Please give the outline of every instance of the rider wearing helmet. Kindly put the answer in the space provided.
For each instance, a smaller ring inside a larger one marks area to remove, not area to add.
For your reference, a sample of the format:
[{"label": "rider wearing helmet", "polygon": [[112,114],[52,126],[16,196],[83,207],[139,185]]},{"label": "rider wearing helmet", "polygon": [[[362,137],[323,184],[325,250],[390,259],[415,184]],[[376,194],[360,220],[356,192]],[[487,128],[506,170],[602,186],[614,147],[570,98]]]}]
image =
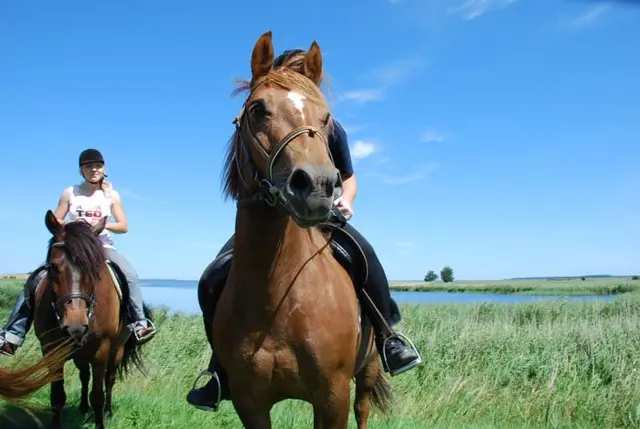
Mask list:
[{"label": "rider wearing helmet", "polygon": [[[129,328],[139,343],[145,343],[156,334],[155,326],[144,316],[139,277],[124,256],[115,249],[112,234],[124,234],[129,230],[120,195],[106,179],[104,158],[97,149],[86,149],[79,156],[80,173],[84,179],[83,183],[65,188],[60,197],[54,213],[60,223],[64,223],[64,218],[69,215],[70,221],[85,220],[93,226],[105,216],[113,216],[115,222],[107,221],[105,228],[97,238],[102,242],[106,258],[119,267],[126,278],[130,292],[129,313]],[[19,297],[4,329],[0,329],[0,353],[10,356],[14,355],[17,348],[22,345],[33,321],[33,316],[30,299],[37,286],[46,274],[45,265],[41,264],[28,278],[25,284],[24,291]]]},{"label": "rider wearing helmet", "polygon": [[[368,282],[363,286],[390,328],[402,319],[397,306],[391,297],[387,278],[384,270],[371,244],[348,222],[341,227],[358,242],[367,260],[369,271]],[[357,194],[357,185],[352,163],[346,132],[338,122],[333,120],[333,133],[328,136],[329,148],[336,167],[341,172],[343,192],[342,196],[335,201],[336,206],[347,221],[353,216],[352,204]],[[409,370],[422,363],[421,357],[412,344],[408,345],[402,340],[403,335],[394,332],[389,335],[385,335],[382,328],[373,322],[379,352],[382,356],[386,369],[394,376]],[[187,402],[202,410],[216,411],[222,399],[228,399],[228,386],[226,386],[226,374],[213,355],[206,373],[213,376],[206,385],[198,389],[194,388],[187,394]],[[299,72],[304,69],[304,56],[306,52],[300,48],[286,51],[274,60],[274,67],[285,66]],[[204,287],[222,277],[222,284],[225,280],[231,263],[223,264],[220,268],[216,268],[214,260],[200,278],[199,287]],[[233,236],[221,249],[219,256],[233,249]],[[346,249],[353,249],[352,245],[342,245]],[[210,324],[211,320],[205,320],[205,324]],[[352,260],[358,260],[353,254]],[[338,242],[340,237],[333,237]],[[211,306],[216,307],[214,301]],[[377,319],[372,317],[372,322]]]}]

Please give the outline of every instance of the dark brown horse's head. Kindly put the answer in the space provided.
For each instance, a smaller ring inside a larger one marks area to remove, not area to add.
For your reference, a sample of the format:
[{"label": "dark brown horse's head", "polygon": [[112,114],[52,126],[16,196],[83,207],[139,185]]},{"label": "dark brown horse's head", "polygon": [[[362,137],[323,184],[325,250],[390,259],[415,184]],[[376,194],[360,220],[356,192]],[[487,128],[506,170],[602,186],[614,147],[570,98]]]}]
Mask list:
[{"label": "dark brown horse's head", "polygon": [[89,331],[89,326],[94,310],[94,289],[100,280],[100,273],[106,261],[101,243],[97,237],[104,228],[106,224],[107,217],[102,218],[93,228],[88,222],[79,221],[61,224],[51,210],[46,212],[45,223],[52,236],[49,242],[48,253],[46,262],[48,283],[52,294],[52,306],[60,328],[78,344],[82,344],[86,341]]},{"label": "dark brown horse's head", "polygon": [[262,35],[254,46],[251,61],[252,78],[239,89],[250,92],[236,121],[237,128],[227,158],[225,192],[240,200],[260,195],[271,205],[278,205],[286,210],[299,226],[306,227],[325,221],[328,217],[334,200],[341,192],[341,182],[339,172],[335,167],[328,147],[327,136],[332,123],[328,104],[319,87],[322,76],[322,54],[317,43],[313,42],[304,57],[302,71],[298,72],[286,67],[273,68],[274,54],[271,31]]}]

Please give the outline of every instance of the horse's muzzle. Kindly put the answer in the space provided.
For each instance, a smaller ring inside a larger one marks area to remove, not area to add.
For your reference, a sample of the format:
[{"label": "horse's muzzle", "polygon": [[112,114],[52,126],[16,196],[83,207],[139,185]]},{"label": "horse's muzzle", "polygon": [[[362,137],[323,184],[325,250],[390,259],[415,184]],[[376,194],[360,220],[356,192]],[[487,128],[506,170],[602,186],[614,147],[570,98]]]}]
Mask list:
[{"label": "horse's muzzle", "polygon": [[333,165],[318,165],[306,164],[293,169],[286,182],[284,196],[295,213],[290,213],[301,226],[309,226],[327,220],[330,214],[336,189],[340,184],[339,172]]},{"label": "horse's muzzle", "polygon": [[64,325],[62,328],[63,332],[71,338],[76,344],[81,345],[85,342],[88,336],[89,330],[89,326],[82,324],[73,324],[69,325]]}]

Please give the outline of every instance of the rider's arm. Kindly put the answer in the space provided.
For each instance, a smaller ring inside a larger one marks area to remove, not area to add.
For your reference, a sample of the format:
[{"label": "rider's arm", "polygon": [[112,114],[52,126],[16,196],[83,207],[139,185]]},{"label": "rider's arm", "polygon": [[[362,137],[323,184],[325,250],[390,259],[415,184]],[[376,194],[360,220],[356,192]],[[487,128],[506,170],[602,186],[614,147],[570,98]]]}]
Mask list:
[{"label": "rider's arm", "polygon": [[348,205],[353,205],[353,201],[354,201],[357,194],[357,183],[355,173],[343,181],[343,193],[342,197],[350,204]]},{"label": "rider's arm", "polygon": [[54,214],[57,219],[59,223],[64,224],[64,220],[69,211],[69,193],[68,189],[64,189],[61,194],[56,208]]},{"label": "rider's arm", "polygon": [[333,120],[333,132],[329,137],[329,141],[336,168],[340,171],[343,182],[343,197],[351,206],[357,194],[357,183],[355,174],[353,168],[348,142],[348,138],[345,131],[338,121]]},{"label": "rider's arm", "polygon": [[113,233],[126,233],[128,230],[128,223],[124,211],[120,195],[117,191],[111,189],[112,195],[112,204],[111,211],[114,218],[116,222],[107,222],[105,228]]}]

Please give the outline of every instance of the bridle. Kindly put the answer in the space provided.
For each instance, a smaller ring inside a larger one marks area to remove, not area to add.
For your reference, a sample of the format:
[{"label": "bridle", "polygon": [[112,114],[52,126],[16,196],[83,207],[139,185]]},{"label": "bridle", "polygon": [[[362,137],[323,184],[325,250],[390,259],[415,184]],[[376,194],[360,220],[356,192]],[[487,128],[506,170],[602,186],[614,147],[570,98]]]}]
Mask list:
[{"label": "bridle", "polygon": [[[51,303],[53,311],[59,326],[61,329],[63,327],[62,306],[73,299],[81,299],[85,301],[87,305],[88,320],[91,321],[94,314],[95,304],[95,293],[88,294],[83,292],[78,292],[80,289],[79,278],[74,278],[72,281],[71,292],[67,294],[60,296],[56,301]],[[57,248],[66,249],[66,243],[63,241],[56,241],[49,247],[45,266],[48,273],[47,280],[50,286],[52,282],[51,269],[52,271],[51,257],[52,249]]]},{"label": "bridle", "polygon": [[[237,208],[263,201],[273,207],[280,207],[293,216],[295,212],[291,208],[290,204],[283,195],[283,189],[274,185],[273,169],[278,156],[282,153],[285,148],[297,138],[306,134],[312,138],[319,137],[323,142],[332,163],[335,165],[327,139],[322,131],[312,126],[304,125],[294,129],[282,138],[270,153],[263,148],[252,129],[249,119],[245,113],[246,106],[252,95],[262,84],[262,82],[252,89],[236,118],[231,122],[235,124],[238,141],[245,156],[245,161],[252,173],[254,182],[258,187],[258,191],[238,199]],[[243,124],[247,128],[252,146],[258,149],[259,157],[263,161],[262,165],[266,165],[266,178],[260,172],[253,156],[243,137]],[[234,153],[234,159],[239,176],[246,189],[252,191],[244,177],[237,153]]]}]

